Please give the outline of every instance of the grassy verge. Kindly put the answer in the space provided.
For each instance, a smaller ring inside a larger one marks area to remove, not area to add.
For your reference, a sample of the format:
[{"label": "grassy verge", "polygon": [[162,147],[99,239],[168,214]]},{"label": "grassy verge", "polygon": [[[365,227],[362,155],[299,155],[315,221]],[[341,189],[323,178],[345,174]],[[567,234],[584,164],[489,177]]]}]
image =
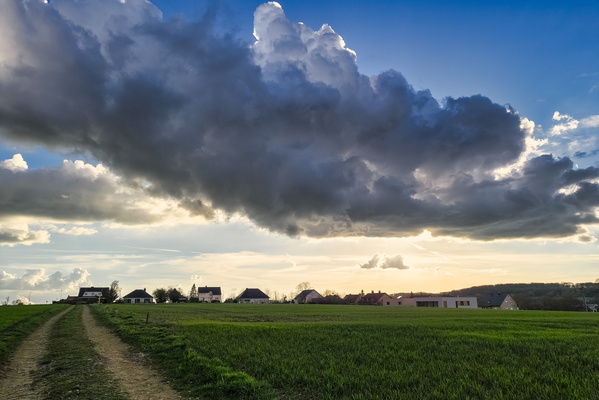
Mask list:
[{"label": "grassy verge", "polygon": [[42,360],[43,367],[34,384],[45,388],[44,399],[49,400],[75,400],[96,398],[100,397],[106,400],[127,400],[126,396],[119,391],[118,386],[111,377],[109,372],[102,366],[99,355],[93,350],[93,345],[86,337],[81,317],[83,307],[76,306],[59,320],[54,326],[50,333],[49,341],[50,345]]},{"label": "grassy verge", "polygon": [[[102,307],[101,312],[127,336],[150,352],[168,359],[169,350],[178,355],[165,362],[172,369],[183,369],[191,373],[199,368],[214,371],[209,364],[213,360],[225,370],[242,372],[273,388],[280,399],[478,399],[482,398],[499,399],[599,399],[599,318],[593,313],[537,312],[503,312],[491,310],[449,310],[388,308],[378,307],[266,305],[258,306],[219,304],[175,305]],[[197,379],[181,373],[180,379]],[[145,317],[150,312],[149,323],[145,326]],[[193,355],[187,364],[185,354]]]},{"label": "grassy verge", "polygon": [[172,325],[157,323],[146,324],[144,318],[136,318],[129,314],[120,312],[123,308],[103,305],[91,307],[97,317],[107,325],[112,327],[124,340],[151,356],[154,363],[172,382],[176,389],[195,397],[208,398],[213,400],[222,399],[265,400],[276,398],[274,392],[267,383],[257,380],[248,374],[234,370],[216,357],[206,357],[176,335]]},{"label": "grassy verge", "polygon": [[27,306],[4,306],[0,307],[0,332],[3,332],[0,336],[0,365],[6,363],[12,353],[20,343],[36,329],[54,315],[62,310],[67,306],[61,305],[29,305]]}]

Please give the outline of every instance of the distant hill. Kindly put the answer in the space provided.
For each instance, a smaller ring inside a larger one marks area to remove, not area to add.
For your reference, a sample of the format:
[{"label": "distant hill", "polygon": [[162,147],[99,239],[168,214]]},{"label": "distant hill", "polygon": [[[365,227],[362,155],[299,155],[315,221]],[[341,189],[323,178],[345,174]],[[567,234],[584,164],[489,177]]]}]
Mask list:
[{"label": "distant hill", "polygon": [[584,311],[584,300],[588,304],[599,303],[599,283],[586,283],[517,283],[477,286],[440,293],[427,293],[423,292],[413,293],[396,293],[405,297],[438,296],[444,296],[483,297],[492,294],[503,293],[511,295],[521,310],[542,310],[565,311]]}]

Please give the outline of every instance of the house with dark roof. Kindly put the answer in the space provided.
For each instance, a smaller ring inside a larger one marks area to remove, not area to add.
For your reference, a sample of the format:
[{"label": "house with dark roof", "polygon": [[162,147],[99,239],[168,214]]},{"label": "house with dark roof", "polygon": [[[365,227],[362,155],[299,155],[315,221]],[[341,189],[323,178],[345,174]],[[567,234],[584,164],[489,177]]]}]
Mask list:
[{"label": "house with dark roof", "polygon": [[357,294],[347,294],[343,299],[343,300],[346,304],[350,304],[353,305],[358,304],[362,296],[363,295]]},{"label": "house with dark roof", "polygon": [[317,303],[322,304],[344,304],[343,300],[340,296],[336,294],[331,294],[333,295],[328,295],[323,297],[323,298],[316,301]]},{"label": "house with dark roof", "polygon": [[200,302],[222,302],[222,293],[220,287],[209,287],[205,286],[203,287],[198,287],[197,290],[198,294],[198,298]]},{"label": "house with dark roof", "polygon": [[514,300],[509,294],[497,292],[498,293],[492,293],[479,297],[478,304],[480,308],[493,309],[514,310],[518,310],[517,304]]},{"label": "house with dark roof", "polygon": [[145,288],[143,289],[137,289],[128,294],[122,298],[124,303],[129,304],[150,304],[155,302],[153,296],[147,293]]},{"label": "house with dark roof", "polygon": [[307,289],[300,292],[292,301],[293,303],[300,304],[310,303],[317,302],[318,299],[322,299],[324,297],[315,290],[311,289]]},{"label": "house with dark roof", "polygon": [[269,296],[267,295],[259,289],[255,288],[247,288],[235,299],[239,303],[243,303],[264,304],[269,303]]},{"label": "house with dark roof", "polygon": [[110,287],[91,287],[81,287],[79,293],[77,297],[77,304],[103,303],[107,303],[108,301]]},{"label": "house with dark roof", "polygon": [[363,295],[360,299],[357,304],[360,305],[369,305],[390,306],[397,306],[400,304],[398,299],[390,296],[386,293],[382,292],[375,293],[373,290],[373,292]]}]

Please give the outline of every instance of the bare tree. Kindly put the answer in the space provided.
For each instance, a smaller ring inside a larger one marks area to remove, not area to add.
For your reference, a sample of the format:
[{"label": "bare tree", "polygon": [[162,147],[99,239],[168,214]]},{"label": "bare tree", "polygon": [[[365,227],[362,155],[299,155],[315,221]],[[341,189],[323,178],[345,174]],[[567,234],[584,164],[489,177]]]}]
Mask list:
[{"label": "bare tree", "polygon": [[298,294],[304,290],[312,289],[311,288],[311,283],[306,281],[300,283],[296,286],[296,290],[294,295],[293,297]]}]

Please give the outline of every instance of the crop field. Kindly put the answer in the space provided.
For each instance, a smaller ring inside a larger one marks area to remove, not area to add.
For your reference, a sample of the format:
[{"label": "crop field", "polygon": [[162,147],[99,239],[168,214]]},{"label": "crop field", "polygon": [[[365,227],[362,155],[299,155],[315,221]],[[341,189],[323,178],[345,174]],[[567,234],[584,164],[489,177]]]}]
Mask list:
[{"label": "crop field", "polygon": [[37,327],[64,308],[64,306],[58,305],[42,305],[38,306],[0,306],[0,363],[5,362],[11,351],[26,337]]},{"label": "crop field", "polygon": [[412,309],[357,306],[293,305],[192,304],[169,304],[165,305],[128,305],[94,306],[94,311],[117,330],[123,338],[141,348],[152,357],[179,387],[194,396],[216,395],[222,398],[341,399],[599,399],[599,314],[593,313],[434,309]]}]

